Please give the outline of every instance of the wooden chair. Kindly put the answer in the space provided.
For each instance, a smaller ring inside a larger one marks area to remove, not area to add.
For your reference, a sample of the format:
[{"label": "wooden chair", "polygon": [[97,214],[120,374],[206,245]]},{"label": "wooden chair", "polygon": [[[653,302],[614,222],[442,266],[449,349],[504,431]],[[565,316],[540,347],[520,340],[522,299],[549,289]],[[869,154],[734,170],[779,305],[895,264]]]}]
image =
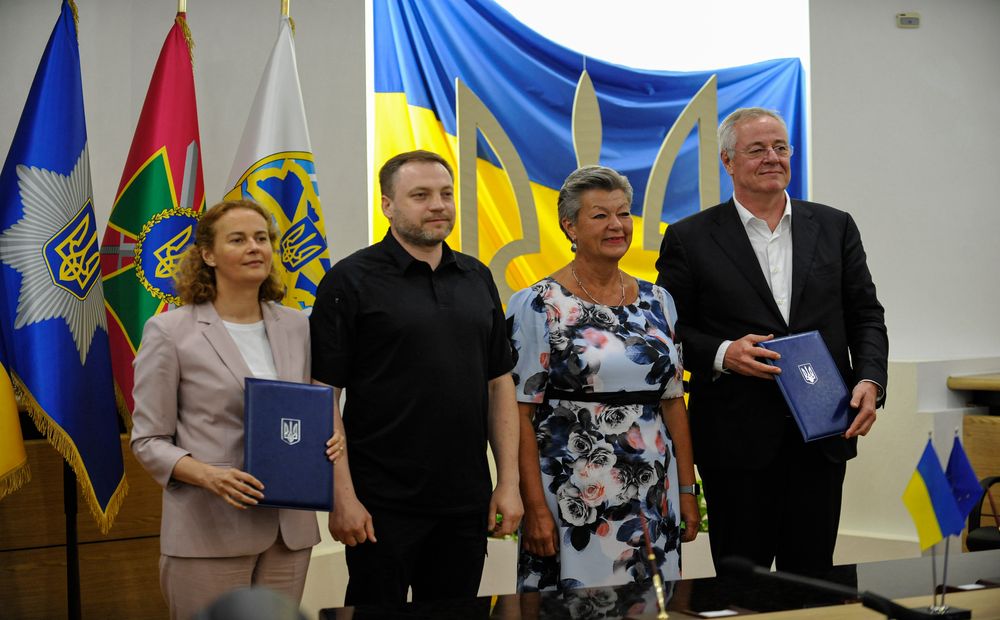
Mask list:
[{"label": "wooden chair", "polygon": [[[1000,476],[986,477],[980,483],[984,490],[984,496],[969,515],[968,520],[968,535],[966,541],[966,545],[969,551],[976,551],[992,549],[1000,549],[1000,513],[997,509],[997,504],[991,493],[991,487],[996,484],[1000,484]],[[990,512],[984,513],[983,508],[987,504]]]}]

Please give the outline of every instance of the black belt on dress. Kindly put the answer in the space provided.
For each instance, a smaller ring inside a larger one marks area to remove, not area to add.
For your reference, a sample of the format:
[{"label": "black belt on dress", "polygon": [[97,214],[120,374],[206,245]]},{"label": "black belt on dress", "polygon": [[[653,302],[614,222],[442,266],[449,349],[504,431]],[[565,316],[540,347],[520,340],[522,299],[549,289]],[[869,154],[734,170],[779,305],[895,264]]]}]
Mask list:
[{"label": "black belt on dress", "polygon": [[564,390],[548,387],[545,391],[545,397],[546,401],[557,400],[566,400],[582,402],[598,402],[608,405],[616,406],[640,404],[658,404],[662,399],[663,390],[629,391],[603,392],[574,390]]}]

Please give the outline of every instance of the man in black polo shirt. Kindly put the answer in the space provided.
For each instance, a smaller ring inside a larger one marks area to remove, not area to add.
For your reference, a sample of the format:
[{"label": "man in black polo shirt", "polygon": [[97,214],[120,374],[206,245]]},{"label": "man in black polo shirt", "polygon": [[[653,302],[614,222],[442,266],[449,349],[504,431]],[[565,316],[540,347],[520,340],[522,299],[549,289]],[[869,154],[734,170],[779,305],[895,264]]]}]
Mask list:
[{"label": "man in black polo shirt", "polygon": [[[347,391],[342,423],[335,407],[335,425],[346,432],[347,453],[335,467],[335,507],[328,520],[332,536],[347,545],[348,584],[345,604],[402,604],[411,585],[414,601],[474,597],[478,592],[489,531],[505,536],[516,529],[523,511],[518,489],[517,455],[518,427],[515,392],[510,372],[513,367],[501,303],[489,270],[479,261],[450,249],[444,240],[455,225],[453,173],[448,163],[434,152],[414,151],[394,156],[379,171],[383,211],[391,226],[383,240],[338,262],[321,281],[311,317],[313,380]],[[488,438],[496,461],[498,483],[493,492],[485,449]]]}]

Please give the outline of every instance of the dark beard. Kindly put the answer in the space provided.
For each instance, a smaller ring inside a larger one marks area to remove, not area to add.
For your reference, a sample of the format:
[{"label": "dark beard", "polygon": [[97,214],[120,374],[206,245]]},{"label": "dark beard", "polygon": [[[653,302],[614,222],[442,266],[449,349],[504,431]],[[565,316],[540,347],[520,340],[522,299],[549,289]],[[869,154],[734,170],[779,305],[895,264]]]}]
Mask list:
[{"label": "dark beard", "polygon": [[436,233],[426,231],[419,227],[410,226],[409,223],[402,225],[396,225],[394,229],[397,235],[411,245],[423,247],[433,247],[439,244],[452,232],[454,225],[454,221],[452,221],[444,235],[438,238]]}]

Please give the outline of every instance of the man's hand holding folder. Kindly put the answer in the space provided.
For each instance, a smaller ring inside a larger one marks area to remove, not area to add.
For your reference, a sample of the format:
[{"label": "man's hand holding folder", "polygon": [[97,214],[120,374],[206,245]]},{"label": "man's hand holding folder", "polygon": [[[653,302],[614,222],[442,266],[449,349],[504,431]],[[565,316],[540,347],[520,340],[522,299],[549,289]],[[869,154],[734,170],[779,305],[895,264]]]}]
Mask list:
[{"label": "man's hand holding folder", "polygon": [[779,353],[758,347],[758,343],[774,339],[774,334],[766,335],[748,334],[738,340],[732,341],[726,350],[723,363],[723,369],[745,375],[765,379],[773,379],[775,374],[780,374],[781,369],[760,360],[777,360],[781,358]]}]

